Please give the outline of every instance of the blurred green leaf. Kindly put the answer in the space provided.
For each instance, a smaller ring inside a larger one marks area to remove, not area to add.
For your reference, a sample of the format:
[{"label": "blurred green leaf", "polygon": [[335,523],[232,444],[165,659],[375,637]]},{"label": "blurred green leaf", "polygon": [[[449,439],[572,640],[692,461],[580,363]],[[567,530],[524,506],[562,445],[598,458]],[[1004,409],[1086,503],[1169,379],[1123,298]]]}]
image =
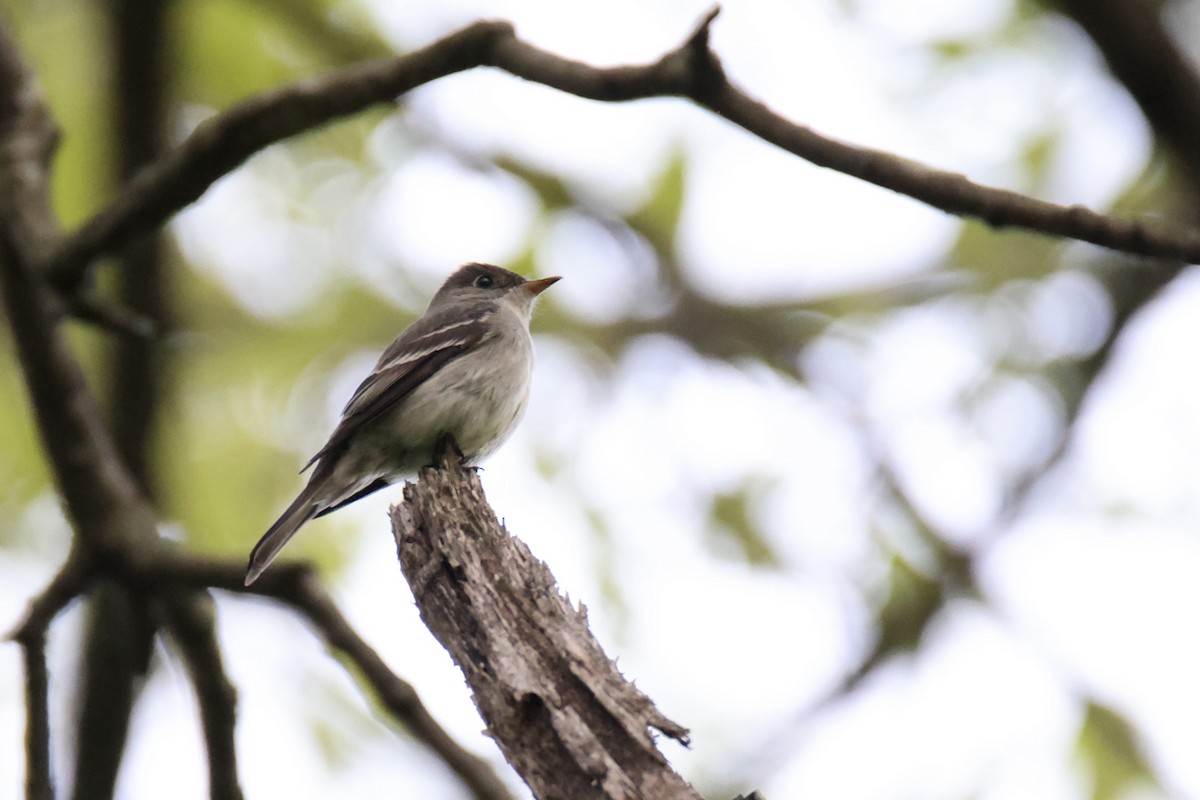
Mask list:
[{"label": "blurred green leaf", "polygon": [[914,276],[883,285],[845,292],[805,301],[804,312],[815,317],[822,317],[826,322],[858,314],[874,315],[890,313],[901,308],[916,306],[944,297],[954,295],[973,288],[968,274],[939,271]]},{"label": "blurred green leaf", "polygon": [[[313,739],[326,763],[331,767],[344,769],[352,765],[356,757],[366,746],[382,737],[386,730],[379,720],[390,718],[373,692],[365,692],[361,695],[353,693],[339,675],[336,679],[323,674],[315,673],[308,676],[304,692],[305,702],[303,707]],[[375,711],[374,716],[364,712],[361,702],[365,697]],[[351,664],[342,662],[354,674],[358,674]]]},{"label": "blurred green leaf", "polygon": [[1095,702],[1089,702],[1077,742],[1078,751],[1085,761],[1093,777],[1092,800],[1116,800],[1138,786],[1155,786],[1155,780],[1136,733],[1128,721],[1112,709]]},{"label": "blurred green leaf", "polygon": [[659,254],[673,253],[678,227],[682,213],[687,179],[686,156],[682,149],[677,149],[666,162],[653,184],[653,188],[645,204],[628,217],[627,221],[631,228],[642,235]]},{"label": "blurred green leaf", "polygon": [[15,27],[23,55],[28,59],[47,98],[56,121],[63,133],[52,170],[53,196],[56,210],[65,225],[72,226],[100,207],[109,195],[114,175],[110,101],[111,67],[106,38],[108,23],[103,4],[78,0],[62,0],[26,7],[25,13],[17,12],[18,23]]},{"label": "blurred green leaf", "polygon": [[1109,212],[1115,215],[1129,217],[1140,217],[1149,214],[1171,216],[1189,217],[1194,214],[1193,200],[1194,196],[1191,189],[1182,178],[1171,157],[1159,147],[1152,154],[1145,167],[1135,180],[1126,185],[1109,207]]},{"label": "blurred green leaf", "polygon": [[313,75],[330,66],[324,54],[313,48],[310,38],[298,35],[291,25],[268,7],[240,0],[194,0],[177,4],[175,63],[174,72],[179,78],[181,95],[189,101],[220,109],[225,108],[257,92],[278,87],[298,77]]},{"label": "blurred green leaf", "polygon": [[1051,124],[1045,126],[1036,134],[1024,142],[1020,158],[1020,165],[1024,173],[1026,191],[1036,196],[1043,193],[1048,173],[1058,159],[1063,132],[1055,125]]},{"label": "blurred green leaf", "polygon": [[305,188],[309,190],[319,189],[328,175],[330,165],[344,173],[350,165],[340,162],[366,162],[367,142],[380,123],[389,116],[398,113],[394,106],[379,105],[288,140],[286,145],[305,168],[301,172],[302,177],[310,177]]},{"label": "blurred green leaf", "polygon": [[543,171],[512,158],[502,157],[495,161],[495,166],[519,179],[535,192],[547,212],[574,207],[577,201],[570,188],[559,176]]},{"label": "blurred green leaf", "polygon": [[721,541],[735,544],[739,555],[749,564],[759,567],[779,567],[781,562],[779,557],[753,518],[752,512],[753,506],[762,496],[766,488],[761,481],[751,480],[734,492],[714,495],[711,502],[710,516],[715,525],[710,531],[721,537]]},{"label": "blurred green leaf", "polygon": [[602,510],[592,507],[585,507],[583,511],[595,546],[595,565],[603,604],[610,617],[617,641],[623,642],[628,640],[632,618],[632,610],[626,597],[621,576],[621,565],[616,540]]},{"label": "blurred green leaf", "polygon": [[1041,278],[1059,267],[1064,247],[1063,242],[1048,237],[1020,231],[998,231],[979,221],[964,220],[959,236],[947,257],[949,267],[971,274],[974,285],[982,291],[994,289],[1009,281],[1021,278]]},{"label": "blurred green leaf", "polygon": [[304,38],[307,44],[332,64],[345,64],[389,55],[393,51],[372,24],[370,13],[363,3],[344,0],[242,0],[247,4],[268,10],[287,26],[293,35]]},{"label": "blurred green leaf", "polygon": [[880,643],[878,649],[887,653],[912,651],[917,647],[931,619],[944,603],[943,591],[939,582],[913,567],[911,563],[898,554],[893,553],[890,564],[888,595],[878,615]]},{"label": "blurred green leaf", "polygon": [[965,58],[978,52],[978,43],[970,40],[956,39],[940,39],[930,43],[929,49],[938,59],[946,64],[960,61]]}]

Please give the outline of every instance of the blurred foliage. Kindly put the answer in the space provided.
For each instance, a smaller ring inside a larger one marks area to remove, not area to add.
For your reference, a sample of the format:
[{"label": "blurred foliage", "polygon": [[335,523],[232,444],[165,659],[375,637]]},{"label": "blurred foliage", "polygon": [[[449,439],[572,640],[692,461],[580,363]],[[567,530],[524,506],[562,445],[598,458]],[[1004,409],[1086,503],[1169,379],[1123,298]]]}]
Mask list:
[{"label": "blurred foliage", "polygon": [[[1029,339],[988,321],[988,309],[1012,307],[1065,265],[1089,271],[1093,262],[1057,240],[964,222],[944,257],[916,276],[812,296],[782,296],[754,304],[734,304],[702,293],[679,246],[679,231],[691,187],[688,150],[677,145],[647,182],[646,196],[633,210],[610,209],[572,181],[504,152],[471,152],[409,123],[404,105],[377,109],[290,141],[250,163],[255,179],[287,199],[274,212],[280,221],[319,227],[335,242],[335,276],[300,310],[274,318],[254,312],[226,282],[234,279],[182,253],[175,288],[180,323],[166,340],[173,384],[154,461],[163,477],[162,510],[199,550],[239,557],[303,482],[294,472],[320,445],[339,400],[331,396],[344,371],[373,355],[406,324],[427,298],[398,257],[383,267],[404,291],[388,293],[353,268],[356,241],[319,201],[331,182],[345,176],[357,197],[368,197],[400,160],[428,152],[450,153],[482,171],[501,170],[526,185],[540,202],[539,222],[508,266],[526,274],[536,270],[546,221],[568,211],[596,221],[621,245],[639,290],[613,322],[589,323],[549,297],[538,314],[536,329],[576,348],[582,361],[611,378],[633,345],[649,337],[672,336],[700,360],[766,366],[798,387],[806,382],[801,358],[813,342],[836,342],[849,372],[875,357],[876,338],[906,310],[977,317],[990,375],[1035,380],[1039,391],[1061,395],[1070,414],[1093,375],[1081,367],[1089,352],[1047,364],[1028,357]],[[178,0],[172,4],[174,129],[181,138],[197,120],[266,90],[391,50],[359,3],[331,0]],[[111,70],[103,4],[86,0],[6,0],[4,5],[45,89],[65,135],[55,170],[55,203],[66,226],[77,224],[112,196]],[[708,548],[758,569],[781,571],[789,564],[787,532],[763,523],[762,502],[779,488],[754,471],[700,502]],[[883,653],[911,651],[948,598],[942,576],[923,569],[883,541],[871,553],[886,576],[886,592],[873,618]],[[9,513],[45,494],[49,484],[10,347],[5,339],[0,362],[0,512]],[[1152,772],[1128,723],[1111,710],[1091,703],[1080,731],[1078,749],[1095,776],[1094,798],[1110,800]],[[583,522],[591,534],[602,600],[621,626],[631,612],[609,514],[581,500]],[[939,39],[924,45],[944,69],[1016,38],[1016,30],[1041,11],[1021,2],[992,36]],[[345,699],[325,689],[313,721],[329,761],[344,764],[366,728],[346,725]],[[1019,182],[1031,191],[1044,186],[1061,152],[1063,133],[1052,118],[1025,141],[1018,158]],[[297,540],[294,555],[313,558],[331,572],[344,564],[353,542],[349,525],[334,515]],[[1115,203],[1121,211],[1141,213],[1169,205],[1174,196],[1163,160],[1155,161]],[[569,484],[570,451],[547,446],[537,457],[542,479],[556,485]],[[73,330],[95,380],[105,381],[95,331]],[[372,151],[373,139],[384,121],[403,130],[390,163]],[[987,380],[955,391],[947,413],[965,414]],[[853,386],[840,401],[850,408],[867,390]]]},{"label": "blurred foliage", "polygon": [[949,267],[967,272],[971,277],[973,287],[980,291],[988,291],[1000,288],[1016,280],[1042,278],[1057,269],[1064,246],[1061,242],[1047,237],[1020,231],[1005,232],[1000,234],[982,222],[970,220],[963,223],[957,240],[947,259]]},{"label": "blurred foliage", "polygon": [[193,0],[177,3],[176,72],[180,79],[180,93],[190,101],[220,109],[263,90],[277,87],[300,77],[316,75],[336,66],[389,54],[393,52],[372,28],[368,16],[359,4],[318,0]]},{"label": "blurred foliage", "polygon": [[1154,788],[1153,771],[1129,722],[1113,709],[1096,702],[1088,702],[1077,745],[1092,780],[1092,800],[1113,800],[1131,796],[1134,791]]},{"label": "blurred foliage", "polygon": [[300,76],[314,75],[330,65],[307,39],[295,35],[293,26],[273,12],[269,6],[237,0],[204,0],[179,4],[176,22],[178,33],[174,51],[180,92],[188,101],[215,108],[224,108],[255,93],[280,86]]},{"label": "blurred foliage", "polygon": [[686,157],[680,149],[669,158],[652,184],[652,189],[644,204],[626,220],[627,224],[644,238],[660,256],[674,253],[678,228],[683,210],[686,186]]},{"label": "blurred foliage", "polygon": [[[761,480],[752,480],[734,492],[718,494],[713,497],[709,515],[714,525],[709,527],[709,536],[719,536],[722,544],[733,544],[737,554],[748,564],[758,567],[781,567],[780,557],[762,527],[755,519],[754,507],[770,489],[770,484]],[[722,552],[728,548],[719,548]]]},{"label": "blurred foliage", "polygon": [[613,621],[614,632],[620,642],[627,637],[633,609],[625,595],[625,588],[621,580],[621,564],[615,536],[606,521],[605,515],[598,509],[586,508],[585,515],[595,546],[594,564],[600,591],[600,599]]},{"label": "blurred foliage", "polygon": [[100,207],[110,194],[115,173],[113,154],[113,129],[110,108],[112,73],[111,60],[107,51],[107,19],[101,4],[88,0],[62,0],[43,2],[10,0],[5,7],[23,51],[27,56],[63,132],[53,174],[56,209],[66,226],[72,226]]},{"label": "blurred foliage", "polygon": [[[353,767],[355,758],[374,742],[379,740],[386,729],[379,721],[390,718],[373,693],[358,694],[339,676],[318,674],[305,676],[302,693],[306,700],[303,708],[304,716],[321,755],[329,766],[335,770],[345,770]],[[370,705],[364,709],[364,698]]]},{"label": "blurred foliage", "polygon": [[932,616],[942,607],[945,599],[942,586],[937,580],[917,569],[898,553],[892,556],[889,573],[887,597],[878,612],[879,639],[876,648],[881,653],[891,654],[916,650]]},{"label": "blurred foliage", "polygon": [[[155,461],[163,476],[164,510],[202,550],[242,551],[250,531],[264,528],[301,481],[280,462],[303,464],[305,448],[320,446],[315,438],[282,446],[261,426],[254,428],[247,409],[270,416],[280,414],[303,370],[318,358],[327,377],[342,358],[379,346],[402,327],[405,316],[373,292],[348,284],[322,297],[321,312],[281,327],[256,318],[234,301],[226,287],[185,269],[176,283],[182,324],[166,341],[176,385],[162,420],[169,434],[158,443]],[[300,2],[258,3],[235,0],[198,0],[173,4],[173,89],[177,109],[199,106],[220,109],[265,89],[324,72],[342,63],[387,53],[381,38],[348,3]],[[113,156],[109,107],[112,76],[107,37],[108,20],[102,4],[84,0],[12,1],[5,8],[46,93],[63,133],[55,171],[55,199],[64,224],[71,226],[100,207],[112,193]],[[26,502],[45,490],[48,480],[11,350],[4,348],[0,403],[15,412],[0,415],[0,472],[4,504]],[[327,127],[282,145],[304,164],[357,164],[371,172],[365,143],[389,112],[379,109]],[[108,381],[103,359],[105,335],[74,325],[71,338],[99,389]],[[335,522],[311,542],[325,542],[321,555],[338,559],[345,548]],[[313,191],[321,186],[311,182],[293,187]],[[293,207],[303,212],[304,197],[298,196]],[[325,398],[309,397],[304,402],[323,405]],[[298,174],[320,180],[312,170]]]},{"label": "blurred foliage", "polygon": [[509,173],[523,182],[536,193],[547,213],[573,207],[578,204],[579,199],[561,177],[535,168],[509,157],[502,156],[495,159],[495,166]]}]

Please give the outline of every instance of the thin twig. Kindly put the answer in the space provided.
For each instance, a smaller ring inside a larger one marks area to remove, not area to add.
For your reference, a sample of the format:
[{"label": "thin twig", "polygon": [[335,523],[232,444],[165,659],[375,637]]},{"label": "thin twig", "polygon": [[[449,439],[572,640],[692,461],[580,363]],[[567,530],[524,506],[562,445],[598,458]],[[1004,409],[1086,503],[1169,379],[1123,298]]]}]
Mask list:
[{"label": "thin twig", "polygon": [[79,293],[71,298],[70,314],[76,319],[113,332],[139,340],[148,340],[155,336],[158,326],[148,317],[138,313],[127,307],[106,301],[94,295]]},{"label": "thin twig", "polygon": [[169,598],[164,601],[166,624],[185,661],[199,707],[208,758],[210,797],[214,800],[242,800],[243,794],[239,783],[235,742],[236,708],[236,690],[225,672],[220,649],[215,632],[215,622],[212,598],[205,592],[192,592],[185,598]]},{"label": "thin twig", "polygon": [[53,800],[54,796],[50,758],[50,733],[48,703],[48,674],[45,651],[45,636],[43,631],[31,628],[24,631],[18,640],[21,645],[25,672],[26,738],[26,800]]},{"label": "thin twig", "polygon": [[56,615],[82,592],[90,575],[90,567],[78,554],[73,554],[48,585],[30,604],[25,616],[18,626],[7,636],[10,640],[19,641],[31,635],[43,635]]}]

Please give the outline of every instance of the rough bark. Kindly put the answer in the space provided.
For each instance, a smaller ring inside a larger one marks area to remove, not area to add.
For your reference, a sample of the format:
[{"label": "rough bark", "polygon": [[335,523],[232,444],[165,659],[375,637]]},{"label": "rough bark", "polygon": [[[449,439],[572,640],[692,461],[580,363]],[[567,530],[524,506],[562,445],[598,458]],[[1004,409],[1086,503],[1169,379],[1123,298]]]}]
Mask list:
[{"label": "rough bark", "polygon": [[574,606],[560,593],[548,568],[518,539],[508,534],[488,505],[476,472],[461,467],[451,447],[446,448],[436,466],[423,470],[419,480],[405,487],[403,503],[393,508],[393,525],[402,570],[412,589],[423,620],[462,670],[490,735],[539,800],[582,800],[586,798],[700,798],[697,792],[671,768],[655,743],[653,729],[686,745],[688,732],[658,711],[653,702],[622,675],[591,634],[584,605]]}]

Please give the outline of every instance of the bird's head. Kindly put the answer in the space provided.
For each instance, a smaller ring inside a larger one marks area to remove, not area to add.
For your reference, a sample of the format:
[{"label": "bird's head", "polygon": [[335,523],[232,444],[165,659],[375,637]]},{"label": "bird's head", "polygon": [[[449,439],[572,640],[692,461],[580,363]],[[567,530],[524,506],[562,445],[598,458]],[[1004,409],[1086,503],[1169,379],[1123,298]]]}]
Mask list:
[{"label": "bird's head", "polygon": [[519,312],[528,313],[538,295],[561,278],[556,276],[531,281],[511,271],[492,265],[477,263],[469,263],[459,268],[447,279],[431,301],[431,307],[450,302],[457,302],[487,300],[503,301],[513,304]]}]

